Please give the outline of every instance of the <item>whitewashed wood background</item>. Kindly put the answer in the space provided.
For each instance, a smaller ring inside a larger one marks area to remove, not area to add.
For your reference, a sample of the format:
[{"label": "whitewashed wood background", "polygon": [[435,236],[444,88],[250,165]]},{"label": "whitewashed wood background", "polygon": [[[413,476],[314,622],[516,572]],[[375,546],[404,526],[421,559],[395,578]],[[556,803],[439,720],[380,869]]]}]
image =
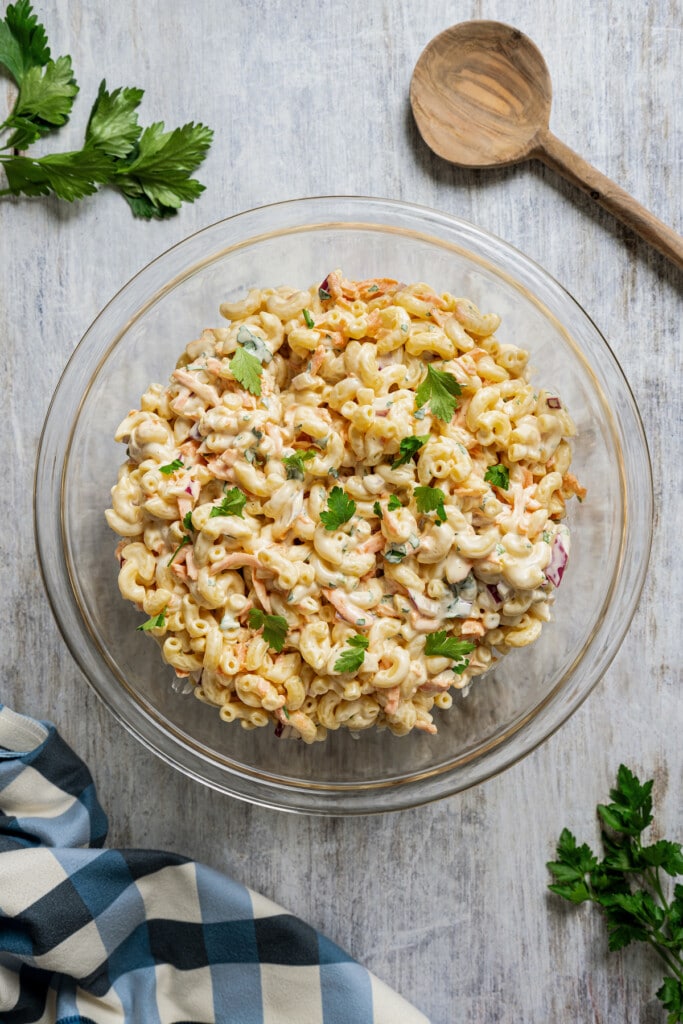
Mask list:
[{"label": "whitewashed wood background", "polygon": [[[0,367],[3,399],[0,641],[2,673],[0,699],[21,712],[51,718],[91,767],[111,821],[110,843],[171,849],[202,860],[279,901],[324,931],[440,1024],[567,1021],[654,1024],[665,1018],[654,995],[662,975],[654,955],[644,948],[607,955],[603,924],[593,910],[567,908],[546,893],[546,862],[563,825],[595,840],[594,804],[605,797],[620,760],[654,780],[661,832],[683,839],[681,669],[682,275],[571,187],[536,163],[489,173],[459,171],[433,158],[418,139],[407,104],[411,70],[428,39],[455,22],[482,17],[505,21],[528,33],[545,54],[554,85],[552,129],[678,231],[683,231],[683,16],[680,0],[420,1],[213,0],[111,3],[107,0],[42,0],[37,5],[56,54],[71,53],[82,94],[59,145],[77,146],[100,79],[145,88],[144,119],[201,120],[216,128],[216,140],[200,176],[208,191],[174,220],[154,225],[133,221],[120,197],[105,193],[73,207],[47,200],[0,201]],[[400,815],[346,820],[296,818],[249,806],[203,789],[146,753],[101,707],[67,653],[43,593],[32,538],[32,472],[39,434],[48,402],[67,358],[100,308],[144,263],[186,235],[220,218],[266,202],[329,192],[397,197],[454,212],[505,238],[545,266],[585,307],[611,342],[636,395],[651,446],[656,494],[655,536],[649,575],[627,639],[605,678],[570,722],[527,760],[473,791]],[[12,94],[0,78],[0,111]]]}]

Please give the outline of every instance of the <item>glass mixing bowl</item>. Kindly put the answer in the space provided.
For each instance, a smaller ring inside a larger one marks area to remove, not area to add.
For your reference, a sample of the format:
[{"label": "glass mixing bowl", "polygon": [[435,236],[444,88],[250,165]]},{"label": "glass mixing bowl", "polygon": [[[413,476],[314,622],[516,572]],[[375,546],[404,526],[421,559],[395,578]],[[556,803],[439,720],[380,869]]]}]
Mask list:
[{"label": "glass mixing bowl", "polygon": [[[74,659],[110,711],[149,749],[191,777],[233,796],[279,809],[326,814],[379,812],[412,806],[463,790],[505,769],[540,744],[572,714],[607,669],[630,623],[646,572],[651,537],[652,489],[648,451],[636,405],[614,354],[584,311],[544,270],[510,246],[470,224],[428,209],[382,199],[329,197],[286,202],[245,212],[200,231],[150,263],[112,299],[84,336],[65,369],[48,412],[40,444],[35,483],[35,522],[40,563],[53,611]],[[502,314],[499,337],[531,350],[535,381],[558,390],[577,425],[572,469],[589,493],[583,503],[571,502],[572,555],[554,606],[554,618],[534,645],[513,652],[446,711],[435,710],[438,735],[413,732],[402,738],[372,730],[353,736],[343,729],[314,745],[276,739],[272,727],[250,731],[221,722],[217,710],[178,690],[175,676],[150,638],[135,629],[141,618],[117,591],[116,542],[103,517],[124,451],[113,439],[116,426],[152,381],[166,383],[185,344],[207,326],[220,325],[219,303],[245,294],[252,287],[285,284],[307,287],[339,266],[350,279],[387,275],[407,282],[420,281],[471,299],[484,310]]]}]

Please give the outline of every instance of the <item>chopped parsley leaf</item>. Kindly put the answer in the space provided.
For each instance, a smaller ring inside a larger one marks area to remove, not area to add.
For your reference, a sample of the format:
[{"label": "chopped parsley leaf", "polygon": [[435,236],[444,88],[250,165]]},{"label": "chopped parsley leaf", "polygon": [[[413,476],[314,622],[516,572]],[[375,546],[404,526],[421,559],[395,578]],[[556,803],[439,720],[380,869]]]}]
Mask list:
[{"label": "chopped parsley leaf", "polygon": [[486,471],[484,476],[484,480],[492,485],[508,491],[509,486],[509,469],[503,465],[499,464],[494,466],[490,466]]},{"label": "chopped parsley leaf", "polygon": [[461,394],[461,389],[455,377],[450,373],[436,369],[432,364],[428,364],[426,377],[419,385],[415,394],[416,406],[418,410],[428,402],[433,415],[445,422],[450,422],[457,407],[457,396]]},{"label": "chopped parsley leaf", "polygon": [[462,675],[469,663],[469,658],[465,657],[474,650],[476,645],[470,641],[465,640],[452,636],[448,636],[445,630],[432,633],[427,636],[424,650],[425,656],[441,656],[451,659],[456,663],[452,666],[455,674]]},{"label": "chopped parsley leaf", "polygon": [[360,634],[355,634],[347,639],[348,649],[343,650],[339,657],[334,664],[334,671],[342,673],[357,672],[363,663],[366,651],[369,645],[369,638]]},{"label": "chopped parsley leaf", "polygon": [[438,522],[445,522],[447,518],[444,506],[445,496],[444,492],[438,487],[420,486],[415,488],[414,493],[416,500],[417,508],[420,513],[427,513],[435,510]]},{"label": "chopped parsley leaf", "polygon": [[261,396],[261,377],[263,368],[260,360],[249,352],[243,347],[238,347],[234,355],[228,364],[230,371],[238,382],[250,393],[257,397]]},{"label": "chopped parsley leaf", "polygon": [[430,437],[429,433],[428,435],[418,436],[412,435],[404,438],[400,441],[399,450],[399,457],[394,460],[391,464],[391,468],[394,469],[408,463],[418,451],[422,447],[426,444]]},{"label": "chopped parsley leaf", "polygon": [[243,509],[247,501],[246,495],[237,487],[234,487],[229,490],[224,491],[224,496],[221,502],[218,506],[214,506],[211,510],[209,518],[235,515],[243,518]]},{"label": "chopped parsley leaf", "polygon": [[159,467],[160,472],[166,475],[170,475],[177,470],[182,469],[184,465],[181,459],[175,459],[170,463]]},{"label": "chopped parsley leaf", "polygon": [[338,529],[346,522],[350,520],[355,513],[356,509],[356,505],[354,501],[348,497],[341,487],[335,485],[332,489],[328,497],[327,509],[320,513],[320,520],[324,525],[326,530],[331,531]]},{"label": "chopped parsley leaf", "polygon": [[267,614],[260,609],[252,608],[249,612],[248,620],[250,628],[258,630],[263,626],[263,637],[271,648],[278,652],[282,651],[288,630],[288,622],[283,616]]}]

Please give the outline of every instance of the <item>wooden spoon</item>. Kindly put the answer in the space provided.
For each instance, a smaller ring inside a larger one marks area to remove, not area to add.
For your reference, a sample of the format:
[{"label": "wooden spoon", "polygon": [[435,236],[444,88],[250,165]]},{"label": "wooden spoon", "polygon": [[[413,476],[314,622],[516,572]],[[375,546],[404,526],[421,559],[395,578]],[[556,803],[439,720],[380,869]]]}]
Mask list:
[{"label": "wooden spoon", "polygon": [[425,142],[439,156],[459,166],[475,168],[502,166],[536,157],[588,193],[596,201],[674,263],[683,269],[683,238],[639,204],[634,198],[564,144],[549,129],[552,88],[548,69],[539,50],[528,37],[513,27],[495,21],[470,21],[453,26],[434,38],[425,48],[414,69],[410,90],[410,99],[417,126]]}]

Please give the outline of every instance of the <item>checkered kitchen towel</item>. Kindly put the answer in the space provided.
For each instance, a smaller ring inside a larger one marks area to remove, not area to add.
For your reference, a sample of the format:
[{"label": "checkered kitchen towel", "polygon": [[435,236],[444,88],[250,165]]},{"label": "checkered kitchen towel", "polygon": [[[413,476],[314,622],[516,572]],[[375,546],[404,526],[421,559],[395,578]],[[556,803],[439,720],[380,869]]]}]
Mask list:
[{"label": "checkered kitchen towel", "polygon": [[92,1024],[413,1024],[428,1024],[427,1019],[320,933],[269,901],[207,867],[173,854],[152,851],[103,849],[107,826],[89,771],[50,724],[30,719],[0,705],[0,1021],[4,1024]]}]

